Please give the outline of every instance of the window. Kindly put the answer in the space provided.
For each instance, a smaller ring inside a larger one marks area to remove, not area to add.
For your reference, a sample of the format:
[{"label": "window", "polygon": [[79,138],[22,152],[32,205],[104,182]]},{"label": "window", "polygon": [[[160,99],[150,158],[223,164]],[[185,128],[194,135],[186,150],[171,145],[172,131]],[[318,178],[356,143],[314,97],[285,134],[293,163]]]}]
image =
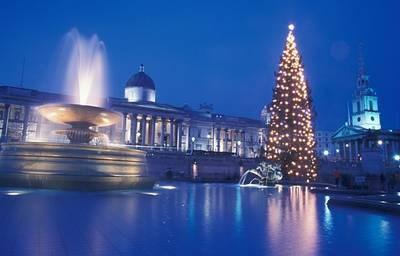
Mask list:
[{"label": "window", "polygon": [[201,129],[199,127],[198,132],[198,136],[196,137],[201,138]]},{"label": "window", "polygon": [[3,112],[5,111],[1,110],[0,111],[0,119],[3,119]]},{"label": "window", "polygon": [[370,99],[369,104],[369,108],[372,112],[374,110],[373,107],[373,103]]},{"label": "window", "polygon": [[371,121],[374,121],[375,119],[372,115],[371,117]]},{"label": "window", "polygon": [[361,120],[360,116],[359,118],[358,116],[357,121],[360,122]]},{"label": "window", "polygon": [[357,102],[357,112],[361,112],[360,111],[361,106],[360,108],[360,102],[358,100]]}]

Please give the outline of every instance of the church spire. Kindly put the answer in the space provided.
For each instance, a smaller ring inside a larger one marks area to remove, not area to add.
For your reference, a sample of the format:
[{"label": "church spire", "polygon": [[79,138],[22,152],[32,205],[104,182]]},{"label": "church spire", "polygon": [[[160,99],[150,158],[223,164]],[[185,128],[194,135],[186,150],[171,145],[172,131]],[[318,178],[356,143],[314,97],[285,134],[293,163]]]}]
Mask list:
[{"label": "church spire", "polygon": [[363,45],[361,42],[359,45],[359,54],[358,58],[360,59],[358,59],[359,65],[359,76],[363,76],[365,73],[365,67],[363,52]]},{"label": "church spire", "polygon": [[368,88],[368,77],[366,74],[365,69],[365,65],[363,53],[363,45],[361,42],[359,45],[359,57],[358,62],[359,68],[357,82],[357,89],[360,90],[365,89],[367,86]]}]

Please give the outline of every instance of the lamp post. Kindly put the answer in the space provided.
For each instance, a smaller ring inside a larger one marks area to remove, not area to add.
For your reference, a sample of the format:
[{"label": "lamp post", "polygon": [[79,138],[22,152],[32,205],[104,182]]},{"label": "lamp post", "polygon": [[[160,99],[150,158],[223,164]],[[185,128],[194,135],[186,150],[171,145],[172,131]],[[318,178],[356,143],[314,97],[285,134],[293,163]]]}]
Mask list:
[{"label": "lamp post", "polygon": [[193,155],[194,147],[195,139],[196,141],[195,137],[193,137],[191,138],[192,144],[191,151],[191,155]]},{"label": "lamp post", "polygon": [[237,141],[236,153],[238,157],[240,152],[241,141]]},{"label": "lamp post", "polygon": [[210,151],[211,151],[211,142],[210,144],[211,135],[209,134],[207,134],[207,150]]}]

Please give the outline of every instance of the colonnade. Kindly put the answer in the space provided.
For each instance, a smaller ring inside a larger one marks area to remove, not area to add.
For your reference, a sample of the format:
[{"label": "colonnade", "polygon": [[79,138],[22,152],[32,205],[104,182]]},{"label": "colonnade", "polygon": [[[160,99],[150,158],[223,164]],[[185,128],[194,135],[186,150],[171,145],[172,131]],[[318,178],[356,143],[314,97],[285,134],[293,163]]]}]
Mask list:
[{"label": "colonnade", "polygon": [[125,143],[134,145],[147,146],[172,147],[181,150],[182,144],[182,126],[183,120],[176,119],[172,117],[163,117],[152,115],[129,113],[131,114],[124,114],[122,129],[123,129],[121,143]]},{"label": "colonnade", "polygon": [[215,137],[214,146],[214,150],[217,152],[230,152],[235,153],[239,155],[245,155],[246,135],[244,131],[243,130],[224,128],[219,127],[214,129]]},{"label": "colonnade", "polygon": [[392,140],[388,140],[380,139],[376,140],[364,139],[356,139],[354,140],[342,141],[335,143],[336,150],[336,154],[341,160],[353,162],[360,161],[362,156],[362,152],[364,152],[375,148],[379,149],[383,151],[384,160],[390,160],[393,154],[400,151],[400,145],[398,141]]},{"label": "colonnade", "polygon": [[[4,142],[8,141],[8,133],[10,120],[10,116],[12,105],[7,103],[4,106],[3,116],[2,119],[3,121],[1,133],[1,141]],[[29,117],[31,108],[29,105],[25,105],[24,107],[23,105],[24,110],[23,115],[24,113],[23,121],[22,132],[20,140],[24,142],[26,141],[27,134],[28,128]],[[16,121],[20,121],[18,120],[13,120]]]}]

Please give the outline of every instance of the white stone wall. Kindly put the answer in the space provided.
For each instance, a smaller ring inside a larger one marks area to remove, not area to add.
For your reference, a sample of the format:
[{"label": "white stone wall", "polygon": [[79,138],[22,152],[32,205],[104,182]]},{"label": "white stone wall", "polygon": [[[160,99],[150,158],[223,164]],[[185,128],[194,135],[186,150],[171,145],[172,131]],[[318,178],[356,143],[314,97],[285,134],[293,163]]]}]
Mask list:
[{"label": "white stone wall", "polygon": [[125,98],[128,99],[129,102],[137,102],[144,101],[151,102],[155,102],[156,98],[155,90],[147,88],[139,87],[128,87],[126,88],[125,89]]}]

